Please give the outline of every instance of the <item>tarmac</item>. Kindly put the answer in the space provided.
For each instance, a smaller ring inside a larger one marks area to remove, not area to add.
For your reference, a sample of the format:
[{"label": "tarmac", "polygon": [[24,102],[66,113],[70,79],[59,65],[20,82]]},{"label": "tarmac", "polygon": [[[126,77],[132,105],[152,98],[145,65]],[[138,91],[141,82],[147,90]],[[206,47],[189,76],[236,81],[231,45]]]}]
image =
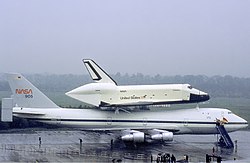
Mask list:
[{"label": "tarmac", "polygon": [[[29,128],[27,129],[21,129],[1,130],[0,135],[0,162],[113,162],[149,162],[156,159],[158,155],[162,155],[166,153],[175,156],[177,160],[182,160],[184,155],[188,156],[190,162],[205,162],[206,154],[220,156],[222,157],[222,162],[250,162],[250,131],[238,131],[230,134],[233,141],[237,141],[234,149],[227,149],[217,146],[217,135],[178,135],[174,136],[174,141],[166,143],[162,142],[141,144],[136,146],[126,146],[122,141],[114,139],[117,137],[117,133],[107,133],[83,131],[68,129],[49,129]],[[111,140],[115,140],[111,146]],[[79,142],[81,138],[82,143]]]}]

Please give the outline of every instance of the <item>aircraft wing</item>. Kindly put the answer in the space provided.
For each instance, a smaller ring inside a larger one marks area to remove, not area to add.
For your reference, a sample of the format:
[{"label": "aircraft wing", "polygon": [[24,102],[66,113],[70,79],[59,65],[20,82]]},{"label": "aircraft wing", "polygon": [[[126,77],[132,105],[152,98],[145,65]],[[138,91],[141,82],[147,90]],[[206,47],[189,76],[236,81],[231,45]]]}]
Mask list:
[{"label": "aircraft wing", "polygon": [[162,129],[139,127],[132,129],[122,129],[116,128],[114,129],[110,128],[102,129],[98,130],[98,129],[93,130],[89,130],[95,132],[106,131],[113,132],[118,131],[120,132],[120,136],[118,137],[122,138],[120,139],[126,142],[132,142],[137,143],[144,142],[148,140],[165,141],[173,141],[173,138],[174,132],[178,132],[179,131],[176,127],[172,126],[175,128],[170,127],[169,129]]},{"label": "aircraft wing", "polygon": [[[115,128],[103,128],[97,129],[99,128],[95,129],[85,129],[82,131],[123,131],[126,129],[122,128],[117,128],[117,127]],[[127,130],[136,130],[144,132],[147,132],[149,130],[155,129],[155,127],[134,127]],[[180,129],[176,126],[172,125],[174,126],[169,126],[166,128],[157,128],[161,130],[165,130],[175,133],[173,132],[178,132]]]}]

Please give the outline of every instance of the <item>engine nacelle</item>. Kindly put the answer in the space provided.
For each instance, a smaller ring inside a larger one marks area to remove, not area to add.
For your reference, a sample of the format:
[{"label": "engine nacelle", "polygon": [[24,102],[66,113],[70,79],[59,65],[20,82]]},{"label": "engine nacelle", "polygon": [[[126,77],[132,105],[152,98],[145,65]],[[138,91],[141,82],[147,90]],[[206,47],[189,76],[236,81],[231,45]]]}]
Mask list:
[{"label": "engine nacelle", "polygon": [[169,141],[173,141],[173,133],[171,132],[165,132],[160,134],[159,132],[159,134],[151,135],[151,139],[154,140],[158,140]]},{"label": "engine nacelle", "polygon": [[131,133],[123,136],[120,138],[124,141],[137,143],[141,143],[145,141],[145,134],[142,132],[133,132],[135,133]]}]

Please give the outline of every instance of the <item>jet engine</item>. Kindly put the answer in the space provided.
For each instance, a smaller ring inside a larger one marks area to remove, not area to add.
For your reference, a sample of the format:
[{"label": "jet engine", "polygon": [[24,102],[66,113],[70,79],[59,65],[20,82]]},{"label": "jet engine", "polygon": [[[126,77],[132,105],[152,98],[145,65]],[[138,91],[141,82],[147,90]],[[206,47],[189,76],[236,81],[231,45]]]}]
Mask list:
[{"label": "jet engine", "polygon": [[151,139],[154,140],[170,141],[173,141],[173,133],[168,131],[155,129],[153,130],[152,130],[149,132],[150,134]]},{"label": "jet engine", "polygon": [[137,143],[141,143],[145,141],[145,134],[142,132],[132,132],[134,133],[130,133],[123,136],[120,138],[124,141]]}]

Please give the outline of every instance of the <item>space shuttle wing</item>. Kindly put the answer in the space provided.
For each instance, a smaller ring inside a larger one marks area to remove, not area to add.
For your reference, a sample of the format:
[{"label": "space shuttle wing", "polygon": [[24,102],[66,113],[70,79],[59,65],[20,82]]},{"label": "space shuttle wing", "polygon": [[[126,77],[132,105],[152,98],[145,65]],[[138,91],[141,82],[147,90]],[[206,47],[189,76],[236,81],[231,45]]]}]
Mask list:
[{"label": "space shuttle wing", "polygon": [[141,106],[148,105],[152,105],[155,103],[151,102],[142,101],[140,102],[129,103],[119,104],[122,106]]},{"label": "space shuttle wing", "polygon": [[150,105],[154,105],[154,102],[150,102],[144,101],[139,102],[127,103],[113,104],[108,103],[101,101],[100,106],[101,107],[119,107],[134,106],[143,106]]}]

